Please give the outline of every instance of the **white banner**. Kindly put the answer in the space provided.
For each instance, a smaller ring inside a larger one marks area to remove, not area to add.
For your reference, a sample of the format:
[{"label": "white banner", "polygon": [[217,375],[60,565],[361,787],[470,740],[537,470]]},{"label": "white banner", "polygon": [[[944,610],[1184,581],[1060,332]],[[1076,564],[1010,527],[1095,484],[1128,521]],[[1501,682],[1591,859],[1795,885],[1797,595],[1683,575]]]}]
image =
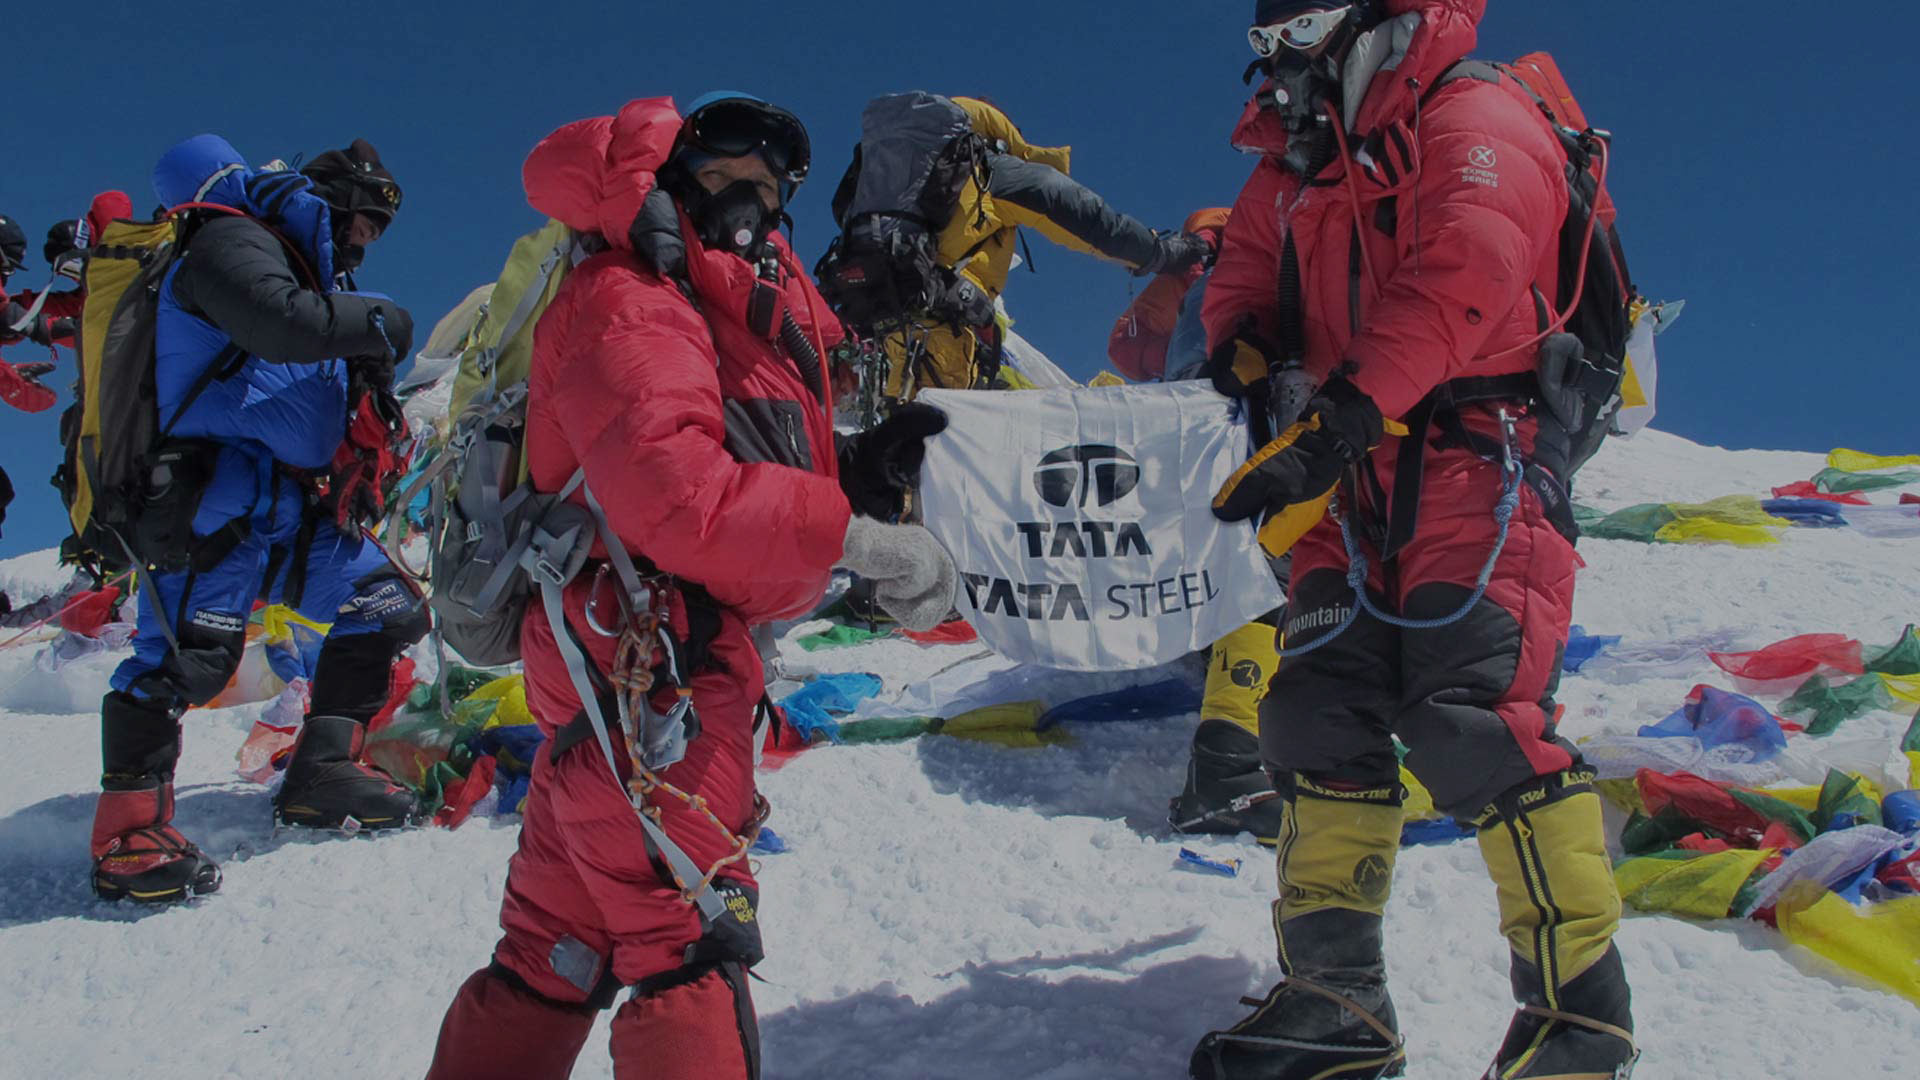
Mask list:
[{"label": "white banner", "polygon": [[1284,598],[1247,523],[1227,525],[1211,516],[1211,496],[1249,454],[1247,428],[1229,419],[1230,403],[1202,382],[1034,391],[926,391],[919,398],[948,412],[948,431],[930,441],[919,489],[925,524],[952,553],[962,576],[957,607],[993,650],[1021,662],[1075,670],[1121,670],[1161,664],[1208,644],[1279,606]]}]

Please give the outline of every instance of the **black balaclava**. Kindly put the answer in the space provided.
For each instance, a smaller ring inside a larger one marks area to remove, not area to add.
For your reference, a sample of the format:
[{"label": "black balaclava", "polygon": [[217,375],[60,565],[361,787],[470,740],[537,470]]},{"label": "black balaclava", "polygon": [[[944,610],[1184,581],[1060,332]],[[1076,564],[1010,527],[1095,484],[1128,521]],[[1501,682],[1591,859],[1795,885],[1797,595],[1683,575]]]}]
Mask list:
[{"label": "black balaclava", "polygon": [[355,139],[348,148],[326,151],[302,168],[301,173],[313,181],[316,191],[330,206],[335,269],[341,272],[352,272],[364,260],[365,247],[348,242],[354,215],[361,214],[376,222],[383,232],[391,223],[400,205],[400,189],[390,171],[383,165],[376,149],[366,139]]}]

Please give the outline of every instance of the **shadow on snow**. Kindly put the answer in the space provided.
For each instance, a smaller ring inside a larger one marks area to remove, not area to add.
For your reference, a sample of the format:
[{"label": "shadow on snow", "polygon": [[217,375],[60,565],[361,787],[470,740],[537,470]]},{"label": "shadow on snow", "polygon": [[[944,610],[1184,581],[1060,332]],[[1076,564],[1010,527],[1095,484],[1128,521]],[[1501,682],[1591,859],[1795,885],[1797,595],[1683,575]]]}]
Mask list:
[{"label": "shadow on snow", "polygon": [[1135,969],[1133,961],[1196,940],[1198,929],[1166,934],[1111,951],[1052,958],[1033,957],[966,967],[950,976],[960,987],[934,1000],[919,1002],[886,984],[841,1000],[799,1005],[763,1018],[768,1075],[792,1079],[909,1076],[938,1080],[1014,1075],[1031,1080],[1108,1080],[1116,1076],[1180,1076],[1197,1038],[1204,1033],[1191,1003],[1219,997],[1221,987],[1246,985],[1256,973],[1245,959],[1195,956]]},{"label": "shadow on snow", "polygon": [[[0,890],[0,929],[71,917],[133,923],[178,905],[146,905],[125,901],[113,903],[98,900],[90,889],[89,839],[98,793],[59,795],[21,809],[0,820],[0,874],[4,874],[5,888]],[[256,784],[237,782],[191,785],[177,789],[174,822],[184,834],[225,868],[302,839],[290,830],[274,830],[268,793]]]},{"label": "shadow on snow", "polygon": [[1121,821],[1140,836],[1167,840],[1174,836],[1167,822],[1168,802],[1181,789],[1195,720],[1186,717],[1159,721],[1070,724],[1063,728],[1072,738],[1068,743],[1035,747],[1009,747],[952,737],[922,737],[916,745],[921,765],[936,790],[975,801],[1030,810],[1044,817],[1082,816]]}]

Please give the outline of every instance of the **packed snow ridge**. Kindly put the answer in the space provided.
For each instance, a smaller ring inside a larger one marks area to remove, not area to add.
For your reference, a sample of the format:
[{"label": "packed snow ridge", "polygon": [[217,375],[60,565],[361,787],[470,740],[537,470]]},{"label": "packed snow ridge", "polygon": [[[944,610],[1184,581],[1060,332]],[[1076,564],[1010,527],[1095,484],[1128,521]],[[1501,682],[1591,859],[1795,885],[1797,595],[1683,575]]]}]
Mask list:
[{"label": "packed snow ridge", "polygon": [[[1020,749],[935,737],[884,746],[819,746],[761,779],[788,851],[760,862],[767,957],[757,993],[771,1078],[1180,1077],[1197,1036],[1240,1017],[1239,994],[1261,992],[1278,974],[1266,909],[1276,889],[1271,858],[1250,840],[1174,838],[1163,820],[1196,718],[1157,723],[1076,725],[1070,744]],[[488,957],[516,822],[506,817],[371,839],[314,839],[271,830],[267,791],[234,777],[234,756],[260,706],[188,714],[177,823],[225,866],[223,890],[203,901],[158,910],[100,903],[89,892],[87,838],[98,776],[98,702],[117,654],[82,658],[49,675],[25,646],[0,652],[0,727],[12,757],[0,801],[0,1013],[6,1029],[0,1076],[419,1077],[454,988]],[[1633,982],[1645,1077],[1908,1076],[1920,1037],[1920,1011],[1751,925],[1629,915],[1619,938]],[[1584,541],[1576,620],[1592,631],[1651,641],[1730,631],[1754,645],[1816,630],[1891,641],[1920,609],[1920,544],[1838,530],[1799,529],[1763,549]],[[1491,888],[1472,842],[1403,850],[1387,920],[1388,964],[1417,1080],[1479,1075],[1512,1008]],[[1609,446],[1580,477],[1579,500],[1601,508],[1763,491],[1819,471],[1817,454],[1721,451],[1653,431]],[[1576,675],[1562,685],[1568,734],[1631,733],[1673,711],[1691,687],[1719,674],[1704,660],[1684,677],[1619,685]],[[929,677],[978,652],[978,645],[923,648],[892,641],[809,655],[788,635],[782,651],[789,672],[865,670],[885,679],[883,701],[926,690]],[[30,598],[64,582],[51,552],[0,562],[0,587]],[[1177,870],[1180,845],[1246,862],[1237,879]],[[1846,732],[1891,749],[1900,732],[1866,717]],[[603,1051],[589,1050],[575,1076],[611,1076]]]}]

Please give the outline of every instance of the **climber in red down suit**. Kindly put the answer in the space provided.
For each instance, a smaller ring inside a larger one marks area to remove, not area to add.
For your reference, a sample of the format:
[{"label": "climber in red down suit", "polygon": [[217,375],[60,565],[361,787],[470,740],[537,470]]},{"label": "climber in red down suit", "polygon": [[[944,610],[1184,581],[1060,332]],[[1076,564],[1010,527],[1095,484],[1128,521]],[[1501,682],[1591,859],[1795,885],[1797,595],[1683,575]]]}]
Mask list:
[{"label": "climber in red down suit", "polygon": [[[523,168],[529,203],[605,249],[574,268],[537,325],[529,387],[527,449],[535,488],[557,493],[579,468],[625,550],[669,581],[672,632],[684,644],[700,729],[646,800],[668,837],[712,883],[718,915],[707,915],[677,883],[592,733],[555,632],[571,634],[600,673],[615,672],[615,641],[600,632],[612,603],[590,614],[599,557],[564,592],[565,627],[555,628],[534,603],[521,632],[530,707],[551,740],[537,759],[518,850],[510,865],[494,962],[468,979],[446,1015],[430,1076],[440,1079],[566,1077],[599,1011],[631,987],[612,1024],[615,1075],[652,1080],[744,1080],[758,1075],[759,1045],[745,971],[761,958],[757,889],[743,850],[764,810],[753,777],[756,707],[763,697],[763,668],[749,631],[759,624],[804,613],[819,603],[836,564],[875,580],[877,602],[908,626],[932,627],[951,610],[955,573],[950,557],[922,527],[886,524],[919,466],[923,438],[946,424],[928,405],[898,410],[890,423],[837,447],[821,356],[843,334],[775,226],[808,165],[807,133],[790,112],[741,94],[701,98],[683,118],[667,98],[632,101],[617,114],[569,123],[537,145]],[[619,772],[633,775],[624,740],[614,739]],[[654,694],[664,712],[674,690]]]}]

